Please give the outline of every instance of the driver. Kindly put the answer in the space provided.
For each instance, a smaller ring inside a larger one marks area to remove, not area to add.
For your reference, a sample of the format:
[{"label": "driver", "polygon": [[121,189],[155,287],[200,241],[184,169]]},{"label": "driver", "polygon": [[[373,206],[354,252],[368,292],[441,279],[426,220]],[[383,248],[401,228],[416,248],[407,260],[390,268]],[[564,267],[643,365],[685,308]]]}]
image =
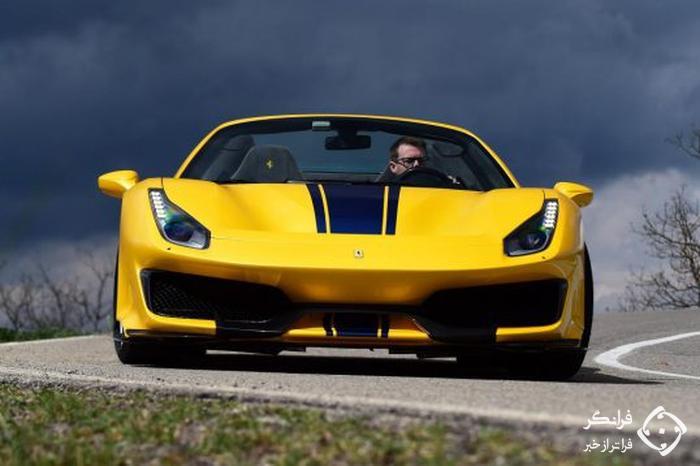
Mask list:
[{"label": "driver", "polygon": [[[404,136],[395,141],[390,148],[390,159],[388,167],[394,178],[397,178],[409,171],[425,165],[428,160],[426,142],[420,138],[408,136]],[[463,181],[459,178],[449,174],[442,174],[451,184],[464,186]]]},{"label": "driver", "polygon": [[423,165],[427,159],[426,154],[426,144],[423,139],[407,136],[405,136],[398,139],[390,148],[390,154],[389,169],[394,176],[398,177],[407,171]]}]

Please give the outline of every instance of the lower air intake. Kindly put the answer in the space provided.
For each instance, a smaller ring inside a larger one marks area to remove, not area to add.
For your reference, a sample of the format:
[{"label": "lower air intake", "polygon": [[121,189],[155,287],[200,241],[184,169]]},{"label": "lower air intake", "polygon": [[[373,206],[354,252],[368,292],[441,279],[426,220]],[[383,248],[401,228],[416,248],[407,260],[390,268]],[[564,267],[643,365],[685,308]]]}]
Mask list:
[{"label": "lower air intake", "polygon": [[232,321],[256,323],[268,321],[289,309],[289,302],[283,292],[272,286],[163,271],[142,271],[142,281],[149,309],[157,314],[172,317]]},{"label": "lower air intake", "polygon": [[464,328],[485,328],[539,326],[553,324],[559,320],[567,288],[566,281],[557,279],[519,283],[443,290],[435,293],[423,303],[419,312],[420,315],[444,326]]}]

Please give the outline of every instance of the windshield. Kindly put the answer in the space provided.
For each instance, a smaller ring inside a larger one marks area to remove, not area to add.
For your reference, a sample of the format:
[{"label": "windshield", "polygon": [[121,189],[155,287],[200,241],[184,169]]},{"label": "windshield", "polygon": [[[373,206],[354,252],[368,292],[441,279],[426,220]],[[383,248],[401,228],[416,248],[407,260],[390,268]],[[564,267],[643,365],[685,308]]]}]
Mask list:
[{"label": "windshield", "polygon": [[477,190],[481,191],[514,186],[509,178],[481,145],[466,134],[433,126],[376,119],[358,118],[321,117],[317,118],[293,118],[252,122],[223,128],[212,137],[186,167],[181,176],[185,178],[201,179],[221,183],[254,183],[339,182],[363,184],[403,184],[419,186]]}]

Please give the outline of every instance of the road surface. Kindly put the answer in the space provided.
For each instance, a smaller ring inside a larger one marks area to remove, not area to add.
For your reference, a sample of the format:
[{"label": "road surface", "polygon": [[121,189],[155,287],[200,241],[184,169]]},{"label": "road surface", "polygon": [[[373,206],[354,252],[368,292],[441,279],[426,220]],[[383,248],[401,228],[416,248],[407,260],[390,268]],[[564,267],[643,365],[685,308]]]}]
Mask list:
[{"label": "road surface", "polygon": [[[608,313],[596,315],[590,350],[583,367],[574,378],[566,382],[543,382],[504,379],[500,372],[463,373],[451,360],[419,360],[410,356],[390,356],[382,351],[331,349],[310,349],[305,353],[284,353],[276,357],[217,352],[209,354],[202,366],[185,368],[130,367],[118,363],[109,336],[80,337],[58,340],[0,345],[0,379],[136,387],[151,389],[224,395],[244,400],[292,403],[353,411],[391,413],[436,417],[460,416],[491,422],[562,426],[584,438],[600,428],[631,436],[639,445],[636,430],[655,407],[661,406],[681,419],[688,431],[681,444],[696,451],[700,462],[700,311],[668,311],[664,312]],[[592,431],[582,430],[597,410],[597,419],[618,417],[618,410],[630,423],[594,427]],[[657,340],[682,335],[675,339]]]}]

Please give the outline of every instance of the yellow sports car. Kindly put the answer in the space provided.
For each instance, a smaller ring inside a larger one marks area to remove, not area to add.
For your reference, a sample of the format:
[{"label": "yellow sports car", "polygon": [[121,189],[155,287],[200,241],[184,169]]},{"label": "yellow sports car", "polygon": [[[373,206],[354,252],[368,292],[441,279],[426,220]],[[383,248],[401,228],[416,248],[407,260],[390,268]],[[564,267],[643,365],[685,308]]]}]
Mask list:
[{"label": "yellow sports car", "polygon": [[226,122],[211,132],[196,146],[173,177],[140,179],[135,171],[123,170],[100,175],[98,185],[105,194],[122,199],[119,247],[115,287],[114,339],[117,355],[123,363],[152,364],[205,355],[207,349],[276,353],[313,347],[387,348],[391,353],[409,353],[424,357],[455,357],[463,365],[493,360],[520,374],[557,379],[571,377],[580,367],[589,341],[593,311],[591,266],[582,236],[580,208],[590,203],[594,193],[583,185],[561,181],[552,188],[522,188],[506,166],[484,142],[468,130],[446,124],[398,117],[339,114],[311,114],[256,117]]}]

